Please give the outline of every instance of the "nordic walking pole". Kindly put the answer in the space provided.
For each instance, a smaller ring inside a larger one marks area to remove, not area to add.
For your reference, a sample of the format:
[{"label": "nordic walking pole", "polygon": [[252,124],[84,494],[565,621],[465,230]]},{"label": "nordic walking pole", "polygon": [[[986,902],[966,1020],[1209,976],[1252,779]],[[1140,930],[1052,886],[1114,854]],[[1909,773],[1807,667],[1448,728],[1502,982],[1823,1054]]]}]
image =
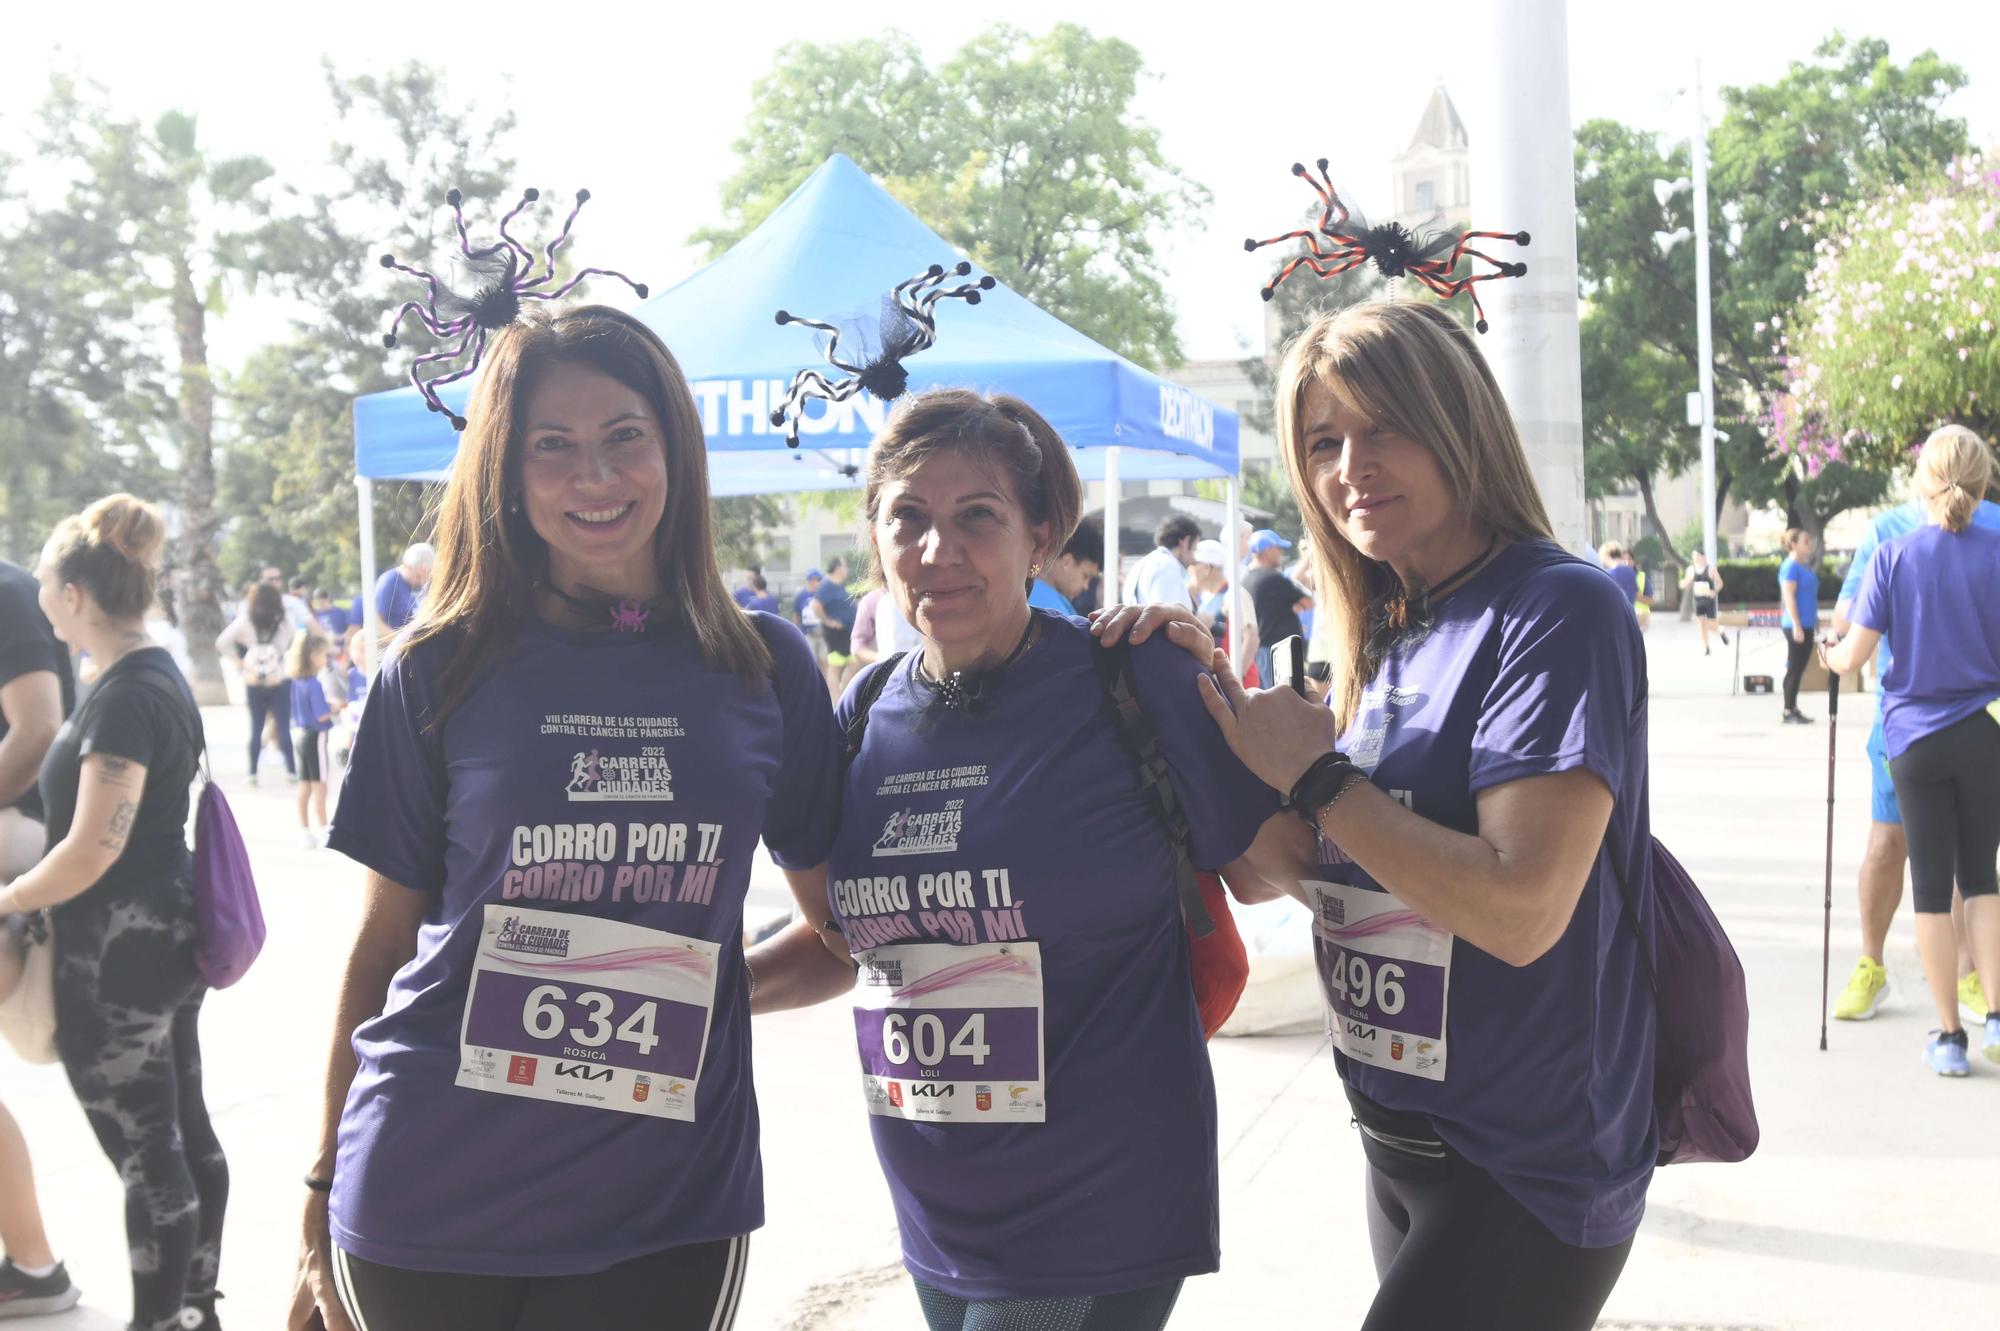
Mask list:
[{"label": "nordic walking pole", "polygon": [[1840,692],[1840,676],[1829,668],[1828,734],[1827,829],[1825,859],[1822,979],[1822,1022],[1819,1046],[1821,1052],[1828,1050],[1828,1007],[1830,964],[1830,941],[1832,890],[1832,861],[1834,837],[1835,788],[1835,761],[1838,707]]}]

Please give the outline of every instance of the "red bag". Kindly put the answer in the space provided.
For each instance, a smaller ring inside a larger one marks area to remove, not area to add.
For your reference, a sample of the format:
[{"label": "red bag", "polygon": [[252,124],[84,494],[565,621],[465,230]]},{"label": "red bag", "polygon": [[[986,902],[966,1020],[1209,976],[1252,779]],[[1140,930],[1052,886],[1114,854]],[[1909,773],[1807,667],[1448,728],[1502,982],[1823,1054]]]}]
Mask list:
[{"label": "red bag", "polygon": [[1206,1036],[1212,1038],[1232,1014],[1248,983],[1249,962],[1245,945],[1230,913],[1226,890],[1218,874],[1197,872],[1197,884],[1213,928],[1206,936],[1197,935],[1191,922],[1188,926],[1193,989]]}]

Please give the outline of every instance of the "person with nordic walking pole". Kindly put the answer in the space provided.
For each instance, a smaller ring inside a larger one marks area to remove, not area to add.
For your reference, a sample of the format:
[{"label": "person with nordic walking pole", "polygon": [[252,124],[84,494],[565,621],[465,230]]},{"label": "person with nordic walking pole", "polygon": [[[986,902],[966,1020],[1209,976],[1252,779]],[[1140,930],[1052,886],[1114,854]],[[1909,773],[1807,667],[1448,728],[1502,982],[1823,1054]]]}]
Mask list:
[{"label": "person with nordic walking pole", "polygon": [[[1987,994],[2000,992],[2000,882],[1994,865],[2000,838],[2000,606],[1968,590],[1991,586],[2000,573],[2000,533],[1971,523],[1992,474],[1993,460],[1978,434],[1953,424],[1934,432],[1922,448],[1914,480],[1928,517],[1924,526],[1877,548],[1850,615],[1852,631],[1822,655],[1830,671],[1855,670],[1886,639],[1894,656],[1882,679],[1884,736],[1909,847],[1920,956],[1941,1022],[1925,1048],[1925,1063],[1940,1076],[1967,1076],[1969,1039],[1960,1019],[1950,910],[1954,879],[1965,902],[1966,934]],[[1982,1052],[2000,1064],[2000,1016],[1988,1011]]]}]

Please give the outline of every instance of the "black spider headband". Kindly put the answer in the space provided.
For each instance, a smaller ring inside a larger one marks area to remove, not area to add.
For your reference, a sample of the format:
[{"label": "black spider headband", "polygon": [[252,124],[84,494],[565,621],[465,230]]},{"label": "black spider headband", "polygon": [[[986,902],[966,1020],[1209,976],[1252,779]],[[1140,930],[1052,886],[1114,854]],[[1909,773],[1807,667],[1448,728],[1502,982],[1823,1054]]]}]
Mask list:
[{"label": "black spider headband", "polygon": [[[1341,201],[1327,173],[1327,158],[1317,162],[1320,180],[1313,180],[1303,163],[1294,163],[1292,173],[1306,180],[1325,203],[1318,225],[1264,240],[1246,239],[1246,252],[1296,239],[1304,240],[1307,252],[1290,260],[1260,292],[1266,301],[1272,299],[1278,286],[1303,266],[1323,278],[1334,278],[1370,261],[1384,277],[1394,280],[1408,275],[1447,301],[1462,293],[1472,296],[1477,332],[1489,330],[1475,283],[1525,275],[1526,263],[1502,261],[1470,246],[1477,239],[1504,240],[1527,246],[1530,233],[1444,229],[1418,237],[1398,223],[1390,222],[1371,227]],[[1494,271],[1454,278],[1461,261],[1467,257],[1490,264]]]},{"label": "black spider headband", "polygon": [[[591,196],[589,190],[579,190],[559,235],[544,248],[539,275],[534,252],[508,232],[508,225],[541,195],[531,187],[499,223],[500,242],[478,249],[472,247],[463,214],[461,191],[452,188],[446,195],[459,238],[461,263],[473,279],[469,296],[453,291],[432,273],[397,262],[393,254],[382,254],[380,264],[425,282],[428,292],[426,299],[406,301],[399,309],[382,341],[387,348],[397,346],[396,328],[412,313],[434,337],[459,339],[453,346],[417,357],[410,369],[410,380],[421,392],[429,410],[446,414],[454,429],[462,432],[468,422],[445,407],[436,391],[439,386],[469,377],[478,369],[491,333],[516,321],[526,301],[551,301],[565,296],[587,278],[598,275],[614,277],[632,287],[643,300],[649,288],[616,271],[587,267],[557,289],[546,289],[555,280],[557,251],[567,242],[578,213]],[[422,374],[426,366],[450,363],[470,356],[461,368],[427,379]]]},{"label": "black spider headband", "polygon": [[[820,369],[804,368],[794,376],[784,403],[770,414],[771,424],[787,426],[787,447],[797,448],[805,403],[814,397],[838,404],[865,390],[878,401],[889,402],[903,395],[909,384],[904,359],[935,344],[936,337],[935,307],[943,299],[961,299],[976,306],[983,292],[996,286],[991,275],[947,289],[943,285],[948,270],[934,263],[925,271],[898,284],[871,314],[834,323],[804,318],[780,309],[775,315],[778,325],[796,323],[819,331],[822,354],[844,377],[830,381]],[[971,263],[960,261],[948,274],[963,277],[971,272]],[[844,333],[858,349],[842,354],[839,341]]]}]

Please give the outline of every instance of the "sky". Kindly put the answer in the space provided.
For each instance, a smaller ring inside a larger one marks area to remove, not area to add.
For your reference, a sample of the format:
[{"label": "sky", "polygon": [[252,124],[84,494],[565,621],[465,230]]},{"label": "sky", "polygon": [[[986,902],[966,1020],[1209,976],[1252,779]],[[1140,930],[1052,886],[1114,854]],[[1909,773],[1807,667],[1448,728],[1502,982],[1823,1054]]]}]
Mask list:
[{"label": "sky", "polygon": [[[1149,74],[1135,110],[1159,130],[1166,156],[1214,195],[1210,211],[1161,238],[1171,299],[1190,358],[1235,357],[1260,340],[1262,261],[1243,254],[1240,238],[1302,210],[1290,162],[1328,155],[1337,181],[1367,209],[1389,192],[1389,159],[1406,146],[1436,82],[1443,81],[1466,120],[1474,154],[1481,150],[1480,99],[1538,93],[1499,87],[1478,35],[1490,10],[1475,0],[1447,0],[1422,6],[1095,6],[1027,0],[998,5],[803,4],[771,0],[752,6],[640,4],[421,6],[421,14],[451,20],[406,27],[411,6],[356,0],[337,7],[192,1],[171,5],[84,2],[16,7],[0,57],[0,150],[19,150],[28,114],[57,69],[99,81],[120,111],[148,119],[171,107],[194,112],[211,152],[263,154],[290,178],[310,179],[335,131],[319,66],[324,57],[345,74],[383,70],[416,56],[444,70],[453,94],[515,109],[521,182],[561,195],[586,185],[595,197],[584,217],[589,255],[665,289],[702,263],[685,238],[716,218],[754,82],[785,41],[842,42],[896,28],[911,34],[935,63],[996,20],[1036,32],[1068,19],[1138,47]],[[1970,0],[1887,6],[1859,0],[1689,0],[1671,7],[1574,0],[1568,9],[1571,122],[1604,116],[1678,135],[1691,133],[1695,60],[1701,59],[1710,116],[1718,114],[1717,86],[1770,81],[1832,30],[1887,38],[1898,60],[1930,48],[1965,67],[1972,83],[1950,106],[1985,144],[2000,146],[2000,5]],[[257,320],[224,321],[215,352],[225,365],[250,348]]]}]

